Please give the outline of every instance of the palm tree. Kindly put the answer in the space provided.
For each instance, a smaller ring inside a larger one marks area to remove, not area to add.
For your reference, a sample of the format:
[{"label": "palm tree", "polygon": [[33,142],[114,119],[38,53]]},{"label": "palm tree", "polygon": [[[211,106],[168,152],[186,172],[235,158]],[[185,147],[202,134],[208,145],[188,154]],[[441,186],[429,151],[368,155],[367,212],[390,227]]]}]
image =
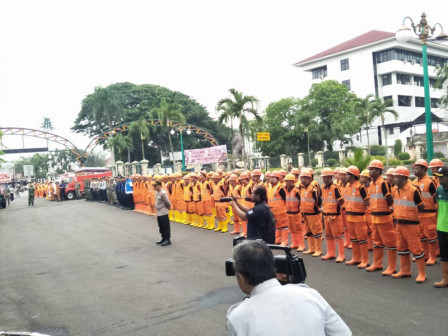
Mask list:
[{"label": "palm tree", "polygon": [[[44,120],[40,127],[45,130],[48,131],[52,131],[54,128],[52,124],[51,119],[47,117],[44,117]],[[49,143],[47,138],[47,140],[47,152],[48,150]]]},{"label": "palm tree", "polygon": [[[436,77],[435,88],[442,89],[444,84],[448,81],[448,65],[446,64],[442,66],[436,66]],[[442,105],[442,107],[447,107],[448,105],[448,95],[446,91],[445,90],[445,95],[440,98],[440,102]]]},{"label": "palm tree", "polygon": [[395,120],[398,116],[398,113],[393,109],[389,107],[393,106],[393,100],[389,99],[383,102],[380,98],[376,98],[374,101],[373,106],[371,113],[371,117],[370,121],[377,117],[381,119],[383,133],[384,133],[385,142],[386,150],[386,165],[387,167],[389,162],[388,157],[388,150],[387,133],[385,125],[385,114],[388,113],[392,114],[395,118]]},{"label": "palm tree", "polygon": [[168,132],[169,143],[173,161],[173,172],[175,169],[174,151],[172,146],[171,133],[167,130],[171,125],[171,121],[176,121],[182,124],[186,123],[185,122],[185,117],[181,110],[181,105],[175,102],[174,103],[174,98],[171,102],[167,102],[165,98],[162,98],[161,103],[159,107],[152,110],[153,115],[160,120],[160,124],[164,131]]},{"label": "palm tree", "polygon": [[[107,125],[109,130],[120,121],[122,115],[120,106],[119,99],[116,93],[109,88],[96,87],[93,95],[91,96],[93,100],[92,103],[92,109],[93,117],[97,124],[102,125],[100,124]],[[112,147],[111,151],[112,161],[115,161],[114,149]]]},{"label": "palm tree", "polygon": [[230,141],[232,148],[232,165],[234,169],[235,167],[235,151],[233,139],[234,137],[234,128],[233,121],[235,117],[235,114],[232,108],[228,103],[227,98],[223,99],[221,99],[218,103],[216,109],[219,112],[221,112],[218,118],[218,122],[221,123],[230,121],[231,131],[231,136]]},{"label": "palm tree", "polygon": [[357,147],[354,151],[354,158],[345,158],[342,163],[345,167],[351,166],[352,165],[356,166],[359,170],[361,172],[367,168],[369,164],[372,159],[372,158],[368,153],[365,157],[363,154],[363,150]]},{"label": "palm tree", "polygon": [[137,121],[130,124],[129,131],[130,134],[138,134],[140,137],[141,143],[141,147],[143,160],[145,160],[144,146],[145,140],[149,138],[150,134],[150,129],[154,129],[156,127],[155,126],[147,122],[144,117],[140,117]]},{"label": "palm tree", "polygon": [[[239,131],[243,141],[242,145],[243,161],[246,162],[245,140],[244,142],[247,131],[249,127],[249,123],[246,114],[248,113],[254,116],[257,120],[261,120],[261,118],[258,114],[255,106],[258,102],[258,99],[253,96],[246,96],[233,88],[229,90],[232,96],[231,98],[227,98],[221,99],[218,103],[218,107],[224,106],[227,111],[228,117],[232,123],[233,117],[238,118],[239,122]],[[233,123],[232,126],[233,129]]]},{"label": "palm tree", "polygon": [[129,136],[125,136],[121,133],[109,138],[108,137],[107,147],[109,147],[113,152],[115,147],[118,148],[119,156],[120,156],[120,160],[122,160],[122,150],[126,149],[127,147],[128,151],[128,162],[130,162],[130,151],[133,147],[133,143],[132,140]]},{"label": "palm tree", "polygon": [[355,107],[355,111],[360,115],[360,119],[362,120],[363,125],[365,125],[365,129],[367,138],[368,146],[368,152],[370,155],[370,145],[369,132],[369,128],[371,125],[372,117],[371,119],[372,113],[372,109],[373,111],[375,101],[374,96],[373,94],[368,94],[365,98],[361,98],[357,99]]}]

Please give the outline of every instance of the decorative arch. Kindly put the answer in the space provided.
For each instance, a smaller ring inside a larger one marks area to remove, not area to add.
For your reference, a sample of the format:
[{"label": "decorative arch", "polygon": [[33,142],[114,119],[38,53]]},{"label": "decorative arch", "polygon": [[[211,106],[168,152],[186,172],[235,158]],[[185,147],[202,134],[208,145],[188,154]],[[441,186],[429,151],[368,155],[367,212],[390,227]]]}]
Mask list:
[{"label": "decorative arch", "polygon": [[[135,121],[128,123],[117,126],[93,138],[84,151],[83,160],[85,162],[93,151],[96,146],[111,136],[127,131],[131,124],[137,121]],[[181,123],[176,121],[169,121],[167,127],[171,127],[180,130],[185,131],[189,131],[198,135],[209,141],[212,146],[218,146],[219,144],[215,137],[207,131],[197,126],[185,123]],[[158,126],[163,126],[160,119],[147,119],[143,121],[149,125]]]}]

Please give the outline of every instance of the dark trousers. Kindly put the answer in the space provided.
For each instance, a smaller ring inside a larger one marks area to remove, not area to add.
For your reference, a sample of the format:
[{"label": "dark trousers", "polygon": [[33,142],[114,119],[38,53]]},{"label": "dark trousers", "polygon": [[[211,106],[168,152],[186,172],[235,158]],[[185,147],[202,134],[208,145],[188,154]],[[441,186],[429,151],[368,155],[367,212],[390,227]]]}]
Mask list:
[{"label": "dark trousers", "polygon": [[163,215],[165,216],[157,216],[157,220],[159,228],[159,231],[163,240],[170,240],[170,223],[168,215]]},{"label": "dark trousers", "polygon": [[130,210],[134,210],[135,206],[133,196],[133,194],[126,194],[126,208],[127,206]]},{"label": "dark trousers", "polygon": [[441,261],[443,261],[448,262],[448,232],[438,231],[437,230],[437,235],[440,249],[440,253]]}]

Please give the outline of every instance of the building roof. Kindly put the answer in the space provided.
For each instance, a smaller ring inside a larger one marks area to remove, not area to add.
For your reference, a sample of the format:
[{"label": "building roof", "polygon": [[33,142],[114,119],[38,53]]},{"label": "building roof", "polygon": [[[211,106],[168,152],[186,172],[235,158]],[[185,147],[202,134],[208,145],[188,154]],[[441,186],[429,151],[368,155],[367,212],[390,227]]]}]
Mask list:
[{"label": "building roof", "polygon": [[314,60],[318,59],[348,50],[373,43],[379,41],[390,38],[395,36],[394,33],[376,30],[371,31],[366,33],[349,40],[329,49],[307,58],[294,64],[294,66],[298,66],[304,63]]},{"label": "building roof", "polygon": [[[385,113],[385,123],[386,127],[397,126],[401,124],[413,124],[418,125],[425,124],[425,113],[420,110],[413,110],[408,112],[400,113],[396,119],[391,113]],[[383,125],[379,116],[372,121],[371,126],[375,127]],[[433,112],[431,112],[432,118],[432,122],[442,122],[445,121]]]}]

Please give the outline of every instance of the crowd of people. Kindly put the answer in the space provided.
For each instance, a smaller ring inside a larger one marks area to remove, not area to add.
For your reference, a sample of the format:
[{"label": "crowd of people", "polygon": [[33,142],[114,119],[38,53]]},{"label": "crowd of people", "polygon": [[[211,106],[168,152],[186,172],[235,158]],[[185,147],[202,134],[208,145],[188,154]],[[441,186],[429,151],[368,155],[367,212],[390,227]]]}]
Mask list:
[{"label": "crowd of people", "polygon": [[[382,275],[394,278],[411,277],[411,253],[418,269],[417,283],[426,282],[426,266],[435,265],[437,256],[441,255],[443,280],[435,284],[438,288],[448,286],[448,220],[445,214],[438,215],[438,202],[448,201],[448,182],[440,183],[448,180],[448,171],[439,160],[435,159],[428,164],[425,160],[417,160],[413,166],[414,180],[410,180],[410,171],[405,167],[392,168],[385,172],[381,161],[373,160],[365,171],[360,172],[356,166],[334,169],[324,168],[321,173],[323,183],[319,184],[314,178],[314,171],[309,168],[269,171],[263,174],[261,170],[224,172],[224,171],[150,176],[135,175],[126,177],[92,179],[85,181],[86,200],[104,202],[155,217],[156,192],[155,182],[160,181],[172,205],[169,215],[171,221],[226,234],[232,224],[232,235],[247,236],[247,218],[237,216],[234,199],[248,209],[254,206],[251,196],[256,188],[263,185],[267,194],[267,202],[275,219],[275,243],[295,249],[303,254],[348,265],[353,265],[368,272],[382,271]],[[345,249],[352,249],[352,259],[345,261]],[[326,244],[326,254],[322,255],[322,244]],[[369,250],[373,250],[373,261],[369,260]],[[400,262],[400,268],[397,272],[397,258]],[[434,176],[427,175],[430,168]]]},{"label": "crowd of people", "polygon": [[27,184],[28,196],[28,205],[33,207],[35,198],[44,198],[51,201],[61,201],[65,200],[65,188],[66,186],[64,181],[58,182],[59,181],[54,182],[50,181],[46,181],[42,182],[36,182]]}]

